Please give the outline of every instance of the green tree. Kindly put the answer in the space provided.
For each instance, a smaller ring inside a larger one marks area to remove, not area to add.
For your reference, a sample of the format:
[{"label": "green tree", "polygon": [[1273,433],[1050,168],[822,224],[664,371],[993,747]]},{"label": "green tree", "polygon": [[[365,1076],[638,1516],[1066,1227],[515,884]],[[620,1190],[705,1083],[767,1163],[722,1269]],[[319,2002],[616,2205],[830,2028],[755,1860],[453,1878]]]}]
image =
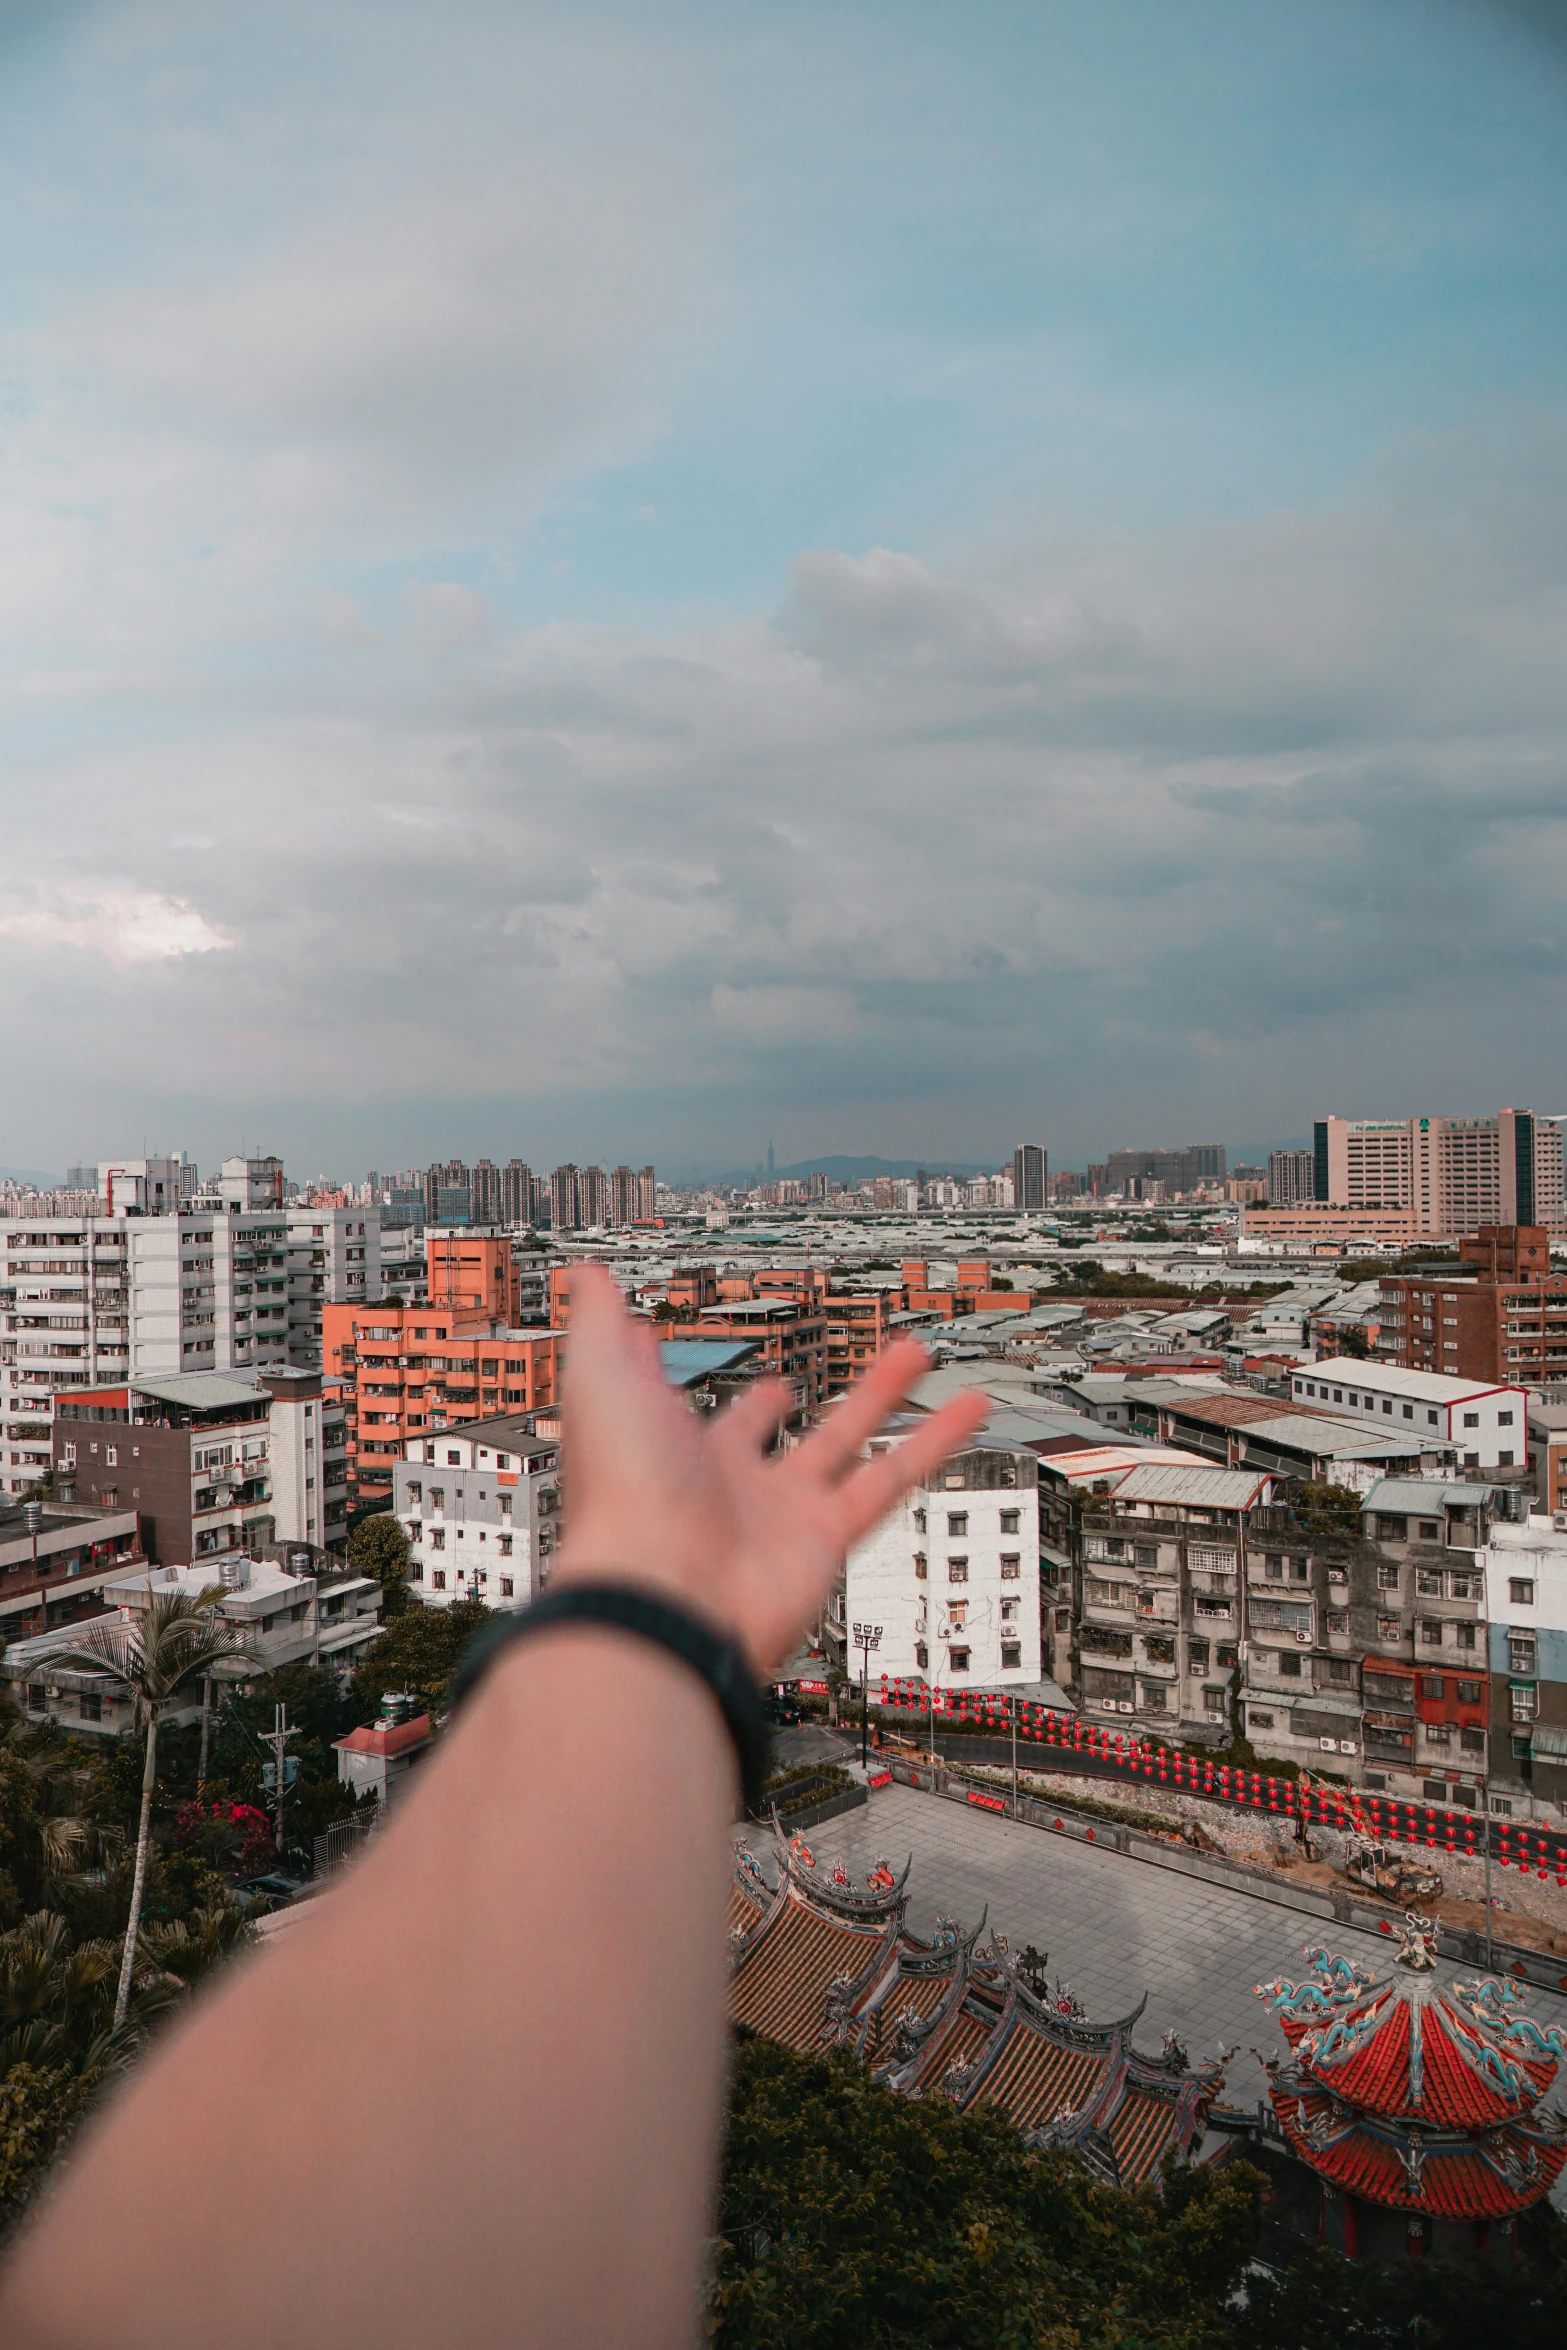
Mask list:
[{"label": "green tree", "polygon": [[352,1682],[355,1720],[361,1723],[374,1718],[385,1694],[404,1691],[414,1694],[433,1715],[444,1712],[460,1656],[475,1633],[492,1620],[493,1612],[479,1602],[461,1600],[444,1610],[416,1606],[396,1618],[367,1650]]},{"label": "green tree", "polygon": [[1032,2152],[998,2109],[982,2105],[961,2116],[941,2097],[912,2101],[875,2085],[852,2057],[801,2058],[771,2043],[749,2039],[737,2051],[721,2192],[719,2249],[712,2282],[712,2339],[726,2350],[795,2345],[892,2350],[1010,2350],[1028,2345],[1136,2345],[1138,2350],[1219,2350],[1229,2339],[1225,2304],[1247,2269],[1256,2242],[1263,2180],[1248,2164],[1173,2172],[1163,2193],[1099,2188],[1073,2155]]},{"label": "green tree", "polygon": [[348,1537],[347,1552],[350,1565],[361,1574],[374,1577],[382,1585],[384,1613],[389,1617],[410,1605],[407,1583],[410,1547],[402,1525],[389,1509],[360,1519]]},{"label": "green tree", "polygon": [[134,1871],[114,2018],[114,2031],[122,2029],[131,1995],[147,1869],[159,1723],[166,1711],[219,1659],[248,1654],[246,1635],[223,1622],[213,1611],[224,1590],[218,1583],[193,1596],[178,1589],[152,1592],[146,1610],[130,1624],[89,1624],[73,1647],[55,1653],[56,1667],[108,1671],[130,1688],[137,1726],[144,1736],[144,1755]]}]

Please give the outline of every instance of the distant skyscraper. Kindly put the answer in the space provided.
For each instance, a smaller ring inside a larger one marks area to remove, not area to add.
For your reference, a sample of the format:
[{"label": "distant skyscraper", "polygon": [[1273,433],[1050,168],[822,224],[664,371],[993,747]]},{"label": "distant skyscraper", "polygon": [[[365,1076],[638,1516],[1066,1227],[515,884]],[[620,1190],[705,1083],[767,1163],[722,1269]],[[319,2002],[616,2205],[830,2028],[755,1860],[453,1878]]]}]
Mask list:
[{"label": "distant skyscraper", "polygon": [[583,1222],[580,1206],[579,1171],[574,1163],[564,1163],[553,1170],[550,1180],[550,1209],[552,1229],[557,1235],[565,1231],[580,1229]]},{"label": "distant skyscraper", "polygon": [[1268,1157],[1267,1196],[1273,1205],[1293,1205],[1310,1201],[1314,1197],[1315,1155],[1313,1149],[1273,1151]]},{"label": "distant skyscraper", "polygon": [[578,1181],[580,1222],[586,1228],[603,1228],[609,1220],[609,1185],[603,1166],[594,1165],[580,1168]]},{"label": "distant skyscraper", "polygon": [[1022,1144],[1014,1151],[1013,1170],[1013,1203],[1015,1211],[1024,1214],[1042,1213],[1046,1205],[1048,1169],[1048,1157],[1044,1147],[1036,1144]]},{"label": "distant skyscraper", "polygon": [[654,1165],[648,1163],[638,1171],[638,1221],[649,1223],[656,1221],[656,1177]]},{"label": "distant skyscraper", "polygon": [[476,1225],[492,1226],[499,1223],[501,1210],[500,1171],[493,1162],[483,1158],[473,1164],[471,1189],[472,1194],[471,1209],[472,1220]]},{"label": "distant skyscraper", "polygon": [[527,1227],[534,1221],[533,1204],[533,1180],[530,1167],[514,1157],[508,1161],[501,1172],[501,1223],[511,1229]]}]

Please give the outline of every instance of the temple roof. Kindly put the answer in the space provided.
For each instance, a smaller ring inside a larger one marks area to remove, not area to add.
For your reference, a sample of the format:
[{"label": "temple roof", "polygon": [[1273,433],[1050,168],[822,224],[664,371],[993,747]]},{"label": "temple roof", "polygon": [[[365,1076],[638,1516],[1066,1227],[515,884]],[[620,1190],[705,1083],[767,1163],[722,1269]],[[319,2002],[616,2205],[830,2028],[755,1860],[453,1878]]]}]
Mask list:
[{"label": "temple roof", "polygon": [[1329,2182],[1373,2202],[1458,2218],[1484,2218],[1522,2209],[1548,2193],[1567,2159],[1567,2122],[1535,2110],[1567,2053],[1567,2040],[1559,2026],[1543,2030],[1523,2012],[1517,1983],[1492,1977],[1436,1988],[1434,1932],[1428,1920],[1407,1918],[1395,1972],[1380,1979],[1320,1949],[1306,1949],[1313,1973],[1299,1984],[1281,1980],[1257,1987],[1290,2043],[1291,2061],[1270,2068],[1273,2106],[1291,2148]]},{"label": "temple roof", "polygon": [[802,2051],[842,2045],[862,2054],[879,2080],[904,2094],[944,2094],[961,2110],[982,2102],[997,2104],[1034,2145],[1075,2147],[1101,2176],[1122,2184],[1155,2177],[1169,2148],[1190,2151],[1223,2078],[1220,2064],[1192,2068],[1172,2035],[1160,2057],[1134,2050],[1130,2035],[1144,2008],[1108,2024],[1092,2024],[1064,1986],[1049,1990],[1037,1952],[1012,1958],[1001,1935],[980,1941],[985,1919],[966,1932],[942,1918],[927,1942],[910,1933],[905,1922],[905,1881],[878,1861],[862,1893],[841,1866],[819,1872],[802,1838],[787,1838],[775,1823],[778,1883],[771,1888],[754,1854],[739,1846],[731,1907],[733,2021]]}]

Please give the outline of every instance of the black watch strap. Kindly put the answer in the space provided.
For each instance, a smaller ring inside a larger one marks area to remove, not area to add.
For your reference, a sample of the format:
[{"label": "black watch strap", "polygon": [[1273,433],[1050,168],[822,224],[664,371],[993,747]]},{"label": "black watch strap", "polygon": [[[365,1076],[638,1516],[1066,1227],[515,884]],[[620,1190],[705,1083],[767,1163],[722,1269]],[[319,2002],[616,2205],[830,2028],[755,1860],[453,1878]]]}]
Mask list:
[{"label": "black watch strap", "polygon": [[574,1583],[562,1587],[477,1634],[464,1653],[453,1684],[452,1707],[462,1704],[501,1652],[558,1624],[591,1623],[629,1632],[674,1654],[704,1681],[718,1705],[736,1751],[745,1810],[759,1811],[770,1757],[771,1731],[757,1684],[737,1643],[676,1604],[641,1587],[614,1583]]}]

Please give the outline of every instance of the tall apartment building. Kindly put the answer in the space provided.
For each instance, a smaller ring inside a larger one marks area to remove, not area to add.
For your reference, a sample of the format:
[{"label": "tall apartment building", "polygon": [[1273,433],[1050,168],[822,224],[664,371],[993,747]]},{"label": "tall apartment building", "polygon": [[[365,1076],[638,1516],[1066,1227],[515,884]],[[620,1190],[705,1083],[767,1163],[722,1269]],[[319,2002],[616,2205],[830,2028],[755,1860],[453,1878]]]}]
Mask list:
[{"label": "tall apartment building", "polygon": [[1509,1810],[1524,1797],[1561,1805],[1567,1797],[1567,1521],[1559,1514],[1532,1513],[1525,1523],[1496,1524],[1475,1560],[1484,1572],[1489,1648],[1492,1807]]},{"label": "tall apartment building", "polygon": [[1315,1153],[1310,1150],[1281,1150],[1269,1153],[1267,1175],[1267,1197],[1275,1205],[1288,1206],[1311,1201],[1315,1195]]},{"label": "tall apartment building", "polygon": [[198,1370],[258,1370],[283,1366],[289,1361],[289,1273],[287,1216],[281,1208],[258,1210],[202,1194],[173,1215],[0,1220],[0,1427],[4,1432],[0,1484],[14,1493],[49,1471],[54,1397],[127,1376],[169,1377]]},{"label": "tall apartment building", "polygon": [[471,1176],[470,1197],[470,1217],[473,1224],[489,1227],[497,1226],[502,1220],[501,1172],[494,1163],[485,1157],[474,1162]]},{"label": "tall apartment building", "polygon": [[1315,1121],[1313,1191],[1317,1202],[1339,1208],[1402,1210],[1414,1215],[1418,1232],[1440,1238],[1472,1233],[1484,1225],[1559,1225],[1564,1221],[1561,1125],[1528,1112],[1504,1109],[1489,1117],[1457,1118],[1418,1116],[1402,1120],[1353,1120],[1332,1116]]},{"label": "tall apartment building", "polygon": [[514,1157],[508,1161],[501,1172],[501,1201],[499,1221],[507,1228],[514,1230],[530,1227],[535,1221],[534,1198],[534,1180],[530,1166]]},{"label": "tall apartment building", "polygon": [[374,1206],[285,1209],[288,1258],[288,1361],[296,1367],[319,1370],[322,1362],[323,1312],[326,1304],[377,1303],[382,1294],[380,1209]]},{"label": "tall apartment building", "polygon": [[423,1178],[424,1210],[427,1224],[470,1220],[472,1215],[472,1176],[467,1164],[455,1160],[433,1164],[425,1170]]},{"label": "tall apartment building", "polygon": [[656,1181],[654,1169],[651,1165],[636,1169],[621,1163],[608,1178],[608,1203],[607,1220],[612,1227],[625,1227],[640,1222],[653,1222],[656,1214]]},{"label": "tall apartment building", "polygon": [[591,1229],[602,1229],[609,1221],[609,1185],[603,1166],[591,1165],[578,1170],[578,1214],[580,1226]]},{"label": "tall apartment building", "polygon": [[[428,1302],[372,1307],[328,1306],[323,1320],[326,1371],[341,1382],[346,1411],[351,1500],[389,1492],[395,1463],[410,1439],[504,1412],[537,1412],[559,1402],[560,1330],[517,1327],[505,1317],[517,1312],[516,1276],[506,1235],[427,1235]],[[492,1310],[495,1297],[503,1299],[504,1313]]]},{"label": "tall apartment building", "polygon": [[579,1170],[575,1164],[567,1162],[555,1167],[549,1179],[550,1217],[551,1229],[556,1234],[581,1229],[584,1219],[580,1211]]},{"label": "tall apartment building", "polygon": [[1043,1213],[1048,1199],[1048,1156],[1044,1147],[1036,1144],[1023,1144],[1018,1146],[1013,1155],[1013,1208],[1019,1214]]}]

